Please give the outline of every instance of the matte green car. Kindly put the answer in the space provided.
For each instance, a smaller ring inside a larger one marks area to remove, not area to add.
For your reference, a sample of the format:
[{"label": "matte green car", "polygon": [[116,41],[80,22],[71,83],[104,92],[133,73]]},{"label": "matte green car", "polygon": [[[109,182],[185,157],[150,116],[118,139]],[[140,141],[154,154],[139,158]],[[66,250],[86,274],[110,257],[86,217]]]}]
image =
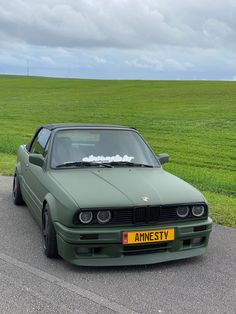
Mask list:
[{"label": "matte green car", "polygon": [[149,264],[198,256],[206,252],[210,233],[212,228],[212,221],[208,216],[208,205],[203,195],[189,184],[165,171],[160,164],[168,161],[168,154],[162,154],[155,156],[151,149],[136,130],[131,128],[113,125],[73,124],[53,124],[42,126],[37,130],[29,144],[19,146],[16,168],[13,185],[13,198],[16,205],[27,204],[42,229],[43,248],[46,256],[52,258],[59,255],[73,264],[91,266],[105,266]]}]

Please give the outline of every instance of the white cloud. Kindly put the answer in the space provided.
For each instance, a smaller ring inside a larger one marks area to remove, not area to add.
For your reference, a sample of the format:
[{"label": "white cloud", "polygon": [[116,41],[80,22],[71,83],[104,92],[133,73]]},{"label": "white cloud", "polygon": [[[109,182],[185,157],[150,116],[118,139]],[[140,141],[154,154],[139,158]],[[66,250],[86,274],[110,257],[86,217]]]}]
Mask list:
[{"label": "white cloud", "polygon": [[187,62],[182,62],[182,63],[174,59],[170,58],[162,58],[162,60],[155,58],[156,57],[143,56],[143,57],[130,60],[126,60],[125,62],[127,65],[139,68],[146,68],[151,69],[157,71],[164,71],[168,70],[179,71],[185,71],[189,69],[193,69],[194,67],[193,63]]},{"label": "white cloud", "polygon": [[1,0],[0,5],[0,69],[9,64],[25,66],[25,59],[30,57],[35,68],[41,67],[64,68],[65,74],[70,69],[85,68],[96,69],[95,75],[112,75],[119,76],[121,72],[130,71],[127,75],[146,77],[152,72],[155,78],[160,73],[171,78],[183,75],[190,77],[233,77],[235,72],[236,56],[236,1],[232,0],[144,0],[43,0],[39,1],[29,0]]},{"label": "white cloud", "polygon": [[2,34],[17,41],[35,45],[66,47],[106,47],[129,48],[139,48],[166,45],[194,47],[214,47],[220,44],[231,46],[230,39],[235,42],[236,7],[232,0],[174,0],[145,0],[76,0],[63,0],[59,1],[49,0],[36,1],[32,0],[19,1],[2,0],[0,6],[0,27]]},{"label": "white cloud", "polygon": [[56,64],[52,58],[48,56],[41,56],[41,58],[40,58],[42,62],[46,64],[51,66],[55,66]]},{"label": "white cloud", "polygon": [[163,67],[162,62],[154,57],[149,57],[145,56],[143,57],[130,60],[127,60],[124,62],[130,66],[133,66],[139,68],[148,68],[156,70],[158,70],[162,71],[163,69]]},{"label": "white cloud", "polygon": [[98,63],[103,64],[105,64],[109,62],[105,59],[97,56],[94,56],[94,60]]}]

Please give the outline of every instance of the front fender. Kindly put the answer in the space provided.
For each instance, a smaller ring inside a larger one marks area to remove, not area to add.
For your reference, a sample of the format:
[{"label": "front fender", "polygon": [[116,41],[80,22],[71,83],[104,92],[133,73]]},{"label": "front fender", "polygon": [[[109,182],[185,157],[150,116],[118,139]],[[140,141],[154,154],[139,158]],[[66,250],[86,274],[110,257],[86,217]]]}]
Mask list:
[{"label": "front fender", "polygon": [[55,198],[52,194],[48,193],[47,195],[46,193],[45,199],[43,205],[44,203],[44,207],[46,203],[47,203],[49,207],[50,213],[50,214],[52,221],[56,221],[60,220],[58,218],[58,209],[57,202]]},{"label": "front fender", "polygon": [[44,207],[46,202],[47,203],[49,207],[51,218],[53,222],[57,222],[61,223],[66,226],[71,227],[75,211],[74,209],[63,204],[50,193],[49,193],[45,196],[44,205]]},{"label": "front fender", "polygon": [[15,171],[18,175],[20,178],[22,174],[21,163],[22,156],[24,152],[24,145],[20,145],[18,149],[17,156],[17,160],[16,164]]}]

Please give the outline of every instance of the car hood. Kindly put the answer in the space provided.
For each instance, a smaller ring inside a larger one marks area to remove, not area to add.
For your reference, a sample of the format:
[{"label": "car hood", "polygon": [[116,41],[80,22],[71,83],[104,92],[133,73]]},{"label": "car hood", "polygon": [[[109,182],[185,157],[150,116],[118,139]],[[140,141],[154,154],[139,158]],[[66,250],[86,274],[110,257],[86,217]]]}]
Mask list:
[{"label": "car hood", "polygon": [[132,206],[153,205],[176,204],[185,203],[204,202],[205,200],[202,194],[196,189],[189,184],[173,175],[165,171],[161,168],[104,168],[100,169],[90,168],[91,169],[67,169],[53,170],[50,174],[64,192],[75,201],[80,208],[119,207]]}]

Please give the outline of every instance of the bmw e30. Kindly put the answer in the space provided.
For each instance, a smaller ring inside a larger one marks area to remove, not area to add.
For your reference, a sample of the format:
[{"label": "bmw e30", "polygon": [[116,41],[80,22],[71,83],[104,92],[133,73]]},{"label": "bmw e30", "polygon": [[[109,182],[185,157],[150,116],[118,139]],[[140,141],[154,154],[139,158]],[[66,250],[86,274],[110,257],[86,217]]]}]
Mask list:
[{"label": "bmw e30", "polygon": [[52,124],[39,127],[31,140],[28,144],[19,146],[16,168],[13,185],[13,198],[16,205],[27,204],[36,220],[42,228],[43,249],[47,257],[53,258],[59,255],[68,261],[76,265],[99,266],[148,264],[180,259],[201,255],[206,252],[209,238],[212,227],[212,221],[208,216],[208,205],[203,195],[191,185],[164,170],[161,165],[168,161],[168,154],[161,154],[156,156],[148,145],[137,131],[131,128],[113,125],[77,124]]}]

